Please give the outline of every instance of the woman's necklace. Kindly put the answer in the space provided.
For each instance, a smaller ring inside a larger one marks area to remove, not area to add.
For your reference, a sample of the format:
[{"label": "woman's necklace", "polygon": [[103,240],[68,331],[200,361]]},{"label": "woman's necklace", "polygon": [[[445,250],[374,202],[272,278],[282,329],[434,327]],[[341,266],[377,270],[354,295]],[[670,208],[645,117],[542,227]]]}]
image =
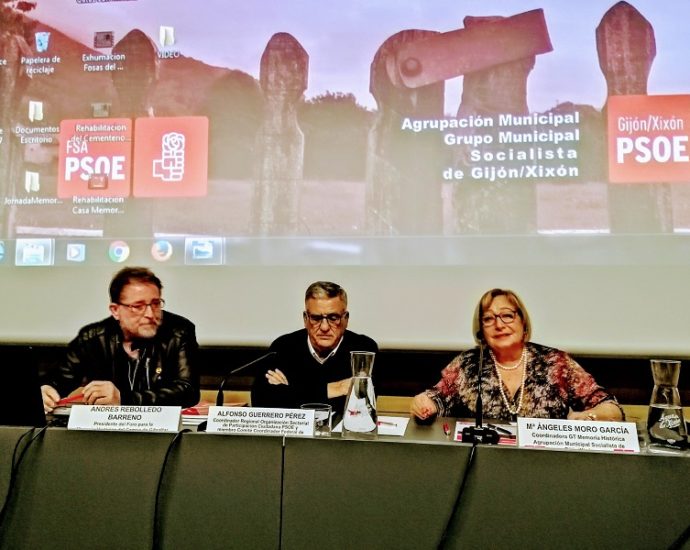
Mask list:
[{"label": "woman's necklace", "polygon": [[[504,367],[497,362],[493,353],[490,349],[491,356],[494,362],[495,368],[499,382],[499,387],[501,396],[504,403],[511,415],[517,416],[522,408],[527,368],[528,364],[527,359],[527,351],[525,346],[519,362],[513,367]],[[514,409],[511,405],[507,397],[503,388],[503,382],[500,370],[501,368],[505,370],[515,370],[522,364],[524,364],[522,379],[519,392],[518,406]]]},{"label": "woman's necklace", "polygon": [[519,360],[515,365],[511,366],[506,366],[498,362],[492,350],[489,350],[491,357],[496,367],[506,371],[510,371],[518,369],[521,365],[525,363],[527,352],[526,346],[523,346],[522,354]]}]

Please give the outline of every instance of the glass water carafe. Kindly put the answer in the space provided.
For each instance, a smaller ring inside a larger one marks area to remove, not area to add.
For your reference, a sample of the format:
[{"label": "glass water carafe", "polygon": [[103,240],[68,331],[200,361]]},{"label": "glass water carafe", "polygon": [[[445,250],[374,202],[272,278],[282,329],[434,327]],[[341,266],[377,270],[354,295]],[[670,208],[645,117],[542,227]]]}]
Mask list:
[{"label": "glass water carafe", "polygon": [[372,374],[375,352],[351,351],[351,358],[352,378],[346,400],[343,416],[342,436],[352,438],[370,439],[377,437],[377,423],[376,398],[372,378]]},{"label": "glass water carafe", "polygon": [[647,427],[651,444],[682,448],[687,447],[687,432],[678,388],[678,384],[681,362],[676,360],[651,360],[651,368],[654,381],[654,386],[650,403],[647,421]]}]

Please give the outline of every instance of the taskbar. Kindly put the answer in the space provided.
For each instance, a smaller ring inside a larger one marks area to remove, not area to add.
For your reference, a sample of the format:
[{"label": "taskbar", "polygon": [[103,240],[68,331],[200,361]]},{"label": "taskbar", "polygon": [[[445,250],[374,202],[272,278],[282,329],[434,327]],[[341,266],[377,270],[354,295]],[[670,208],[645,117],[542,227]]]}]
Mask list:
[{"label": "taskbar", "polygon": [[225,239],[221,237],[184,237],[143,239],[63,238],[33,238],[0,239],[0,266],[32,267],[128,264],[137,263],[148,264],[152,262],[167,263],[175,265],[223,265],[225,256]]},{"label": "taskbar", "polygon": [[156,234],[149,238],[57,237],[40,237],[0,239],[0,267],[97,266],[119,264],[138,265],[165,264],[173,266],[390,266],[561,266],[565,265],[600,266],[690,266],[690,233],[650,235],[532,235],[504,236],[500,235],[468,236],[304,237],[259,237]]}]

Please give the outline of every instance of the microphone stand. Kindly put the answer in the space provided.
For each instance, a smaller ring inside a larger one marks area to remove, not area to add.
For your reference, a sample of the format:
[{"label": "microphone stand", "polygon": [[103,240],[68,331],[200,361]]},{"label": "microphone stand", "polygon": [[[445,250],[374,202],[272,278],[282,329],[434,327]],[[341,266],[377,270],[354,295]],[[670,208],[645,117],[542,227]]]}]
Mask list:
[{"label": "microphone stand", "polygon": [[479,358],[477,398],[476,402],[475,425],[466,427],[462,430],[462,442],[470,442],[474,444],[482,443],[491,444],[497,444],[499,440],[499,436],[497,431],[491,428],[482,426],[483,418],[482,387],[482,375],[484,368],[483,362],[484,352],[484,343],[481,341],[479,349]]},{"label": "microphone stand", "polygon": [[224,402],[224,393],[223,393],[225,384],[230,377],[272,356],[276,355],[276,352],[271,351],[237,368],[233,370],[227,375],[223,379],[219,387],[216,400],[216,406],[223,406]]}]

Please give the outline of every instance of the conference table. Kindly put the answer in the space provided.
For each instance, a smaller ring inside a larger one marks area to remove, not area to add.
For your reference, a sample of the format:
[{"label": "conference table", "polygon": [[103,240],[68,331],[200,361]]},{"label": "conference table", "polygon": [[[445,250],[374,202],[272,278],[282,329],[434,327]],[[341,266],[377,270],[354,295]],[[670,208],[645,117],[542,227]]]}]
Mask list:
[{"label": "conference table", "polygon": [[460,443],[444,435],[441,420],[423,427],[410,421],[404,437],[382,436],[372,441],[350,440],[335,434],[328,438],[225,435],[186,431],[178,433],[87,432],[52,427],[42,430],[18,427],[0,427],[0,495],[6,499],[0,526],[0,548],[136,548],[207,549],[217,548],[288,549],[330,548],[607,548],[644,549],[667,548],[680,538],[690,523],[690,453],[652,454],[645,446],[639,455],[530,449]]}]

